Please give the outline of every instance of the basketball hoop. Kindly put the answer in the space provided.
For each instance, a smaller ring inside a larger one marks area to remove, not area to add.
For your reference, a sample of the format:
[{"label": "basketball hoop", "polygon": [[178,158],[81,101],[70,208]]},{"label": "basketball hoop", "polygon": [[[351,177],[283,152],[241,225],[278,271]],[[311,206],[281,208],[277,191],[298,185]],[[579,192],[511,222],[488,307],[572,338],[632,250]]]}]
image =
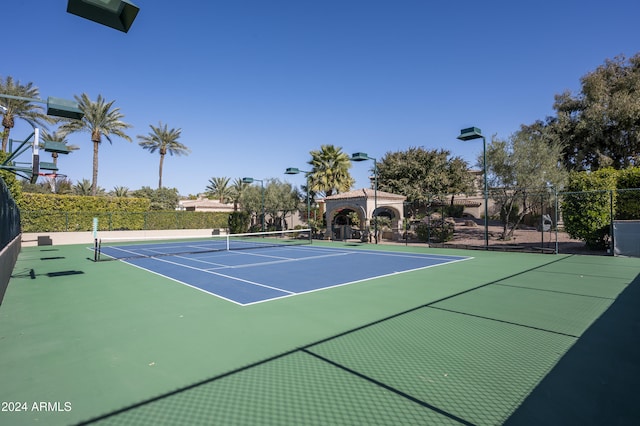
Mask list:
[{"label": "basketball hoop", "polygon": [[45,173],[41,172],[37,175],[50,179],[66,179],[67,177],[68,176],[64,174],[54,173]]}]

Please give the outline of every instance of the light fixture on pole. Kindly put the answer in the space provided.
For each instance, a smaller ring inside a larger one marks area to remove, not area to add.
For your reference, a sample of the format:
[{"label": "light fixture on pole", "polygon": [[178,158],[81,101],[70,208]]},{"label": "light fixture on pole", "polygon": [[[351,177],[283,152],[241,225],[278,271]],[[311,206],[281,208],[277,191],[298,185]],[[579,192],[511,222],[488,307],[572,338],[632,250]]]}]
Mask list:
[{"label": "light fixture on pole", "polygon": [[139,11],[138,7],[132,3],[126,0],[68,0],[67,12],[98,23],[118,30],[127,33],[134,21]]},{"label": "light fixture on pole", "polygon": [[79,108],[76,102],[59,98],[49,97],[46,101],[38,98],[31,98],[4,94],[0,94],[0,98],[31,102],[42,103],[47,105],[47,115],[79,120],[84,117],[84,113]]},{"label": "light fixture on pole", "polygon": [[[57,171],[57,166],[53,163],[39,161],[39,150],[41,143],[39,137],[39,129],[31,123],[34,130],[15,150],[11,149],[9,155],[0,165],[0,169],[8,170],[27,179],[32,183],[36,182],[41,169],[46,170]],[[84,114],[79,108],[76,102],[58,98],[49,97],[46,101],[42,99],[25,97],[6,94],[0,94],[0,98],[28,102],[42,103],[47,105],[47,115],[79,120],[83,118]],[[31,164],[27,167],[16,165],[15,159],[28,150],[29,146],[28,142],[33,136],[35,141],[31,144],[32,154]],[[6,106],[0,105],[3,114],[11,114],[11,104],[9,101]],[[45,151],[54,153],[54,147],[50,146],[51,142],[45,140],[44,145]],[[59,148],[55,148],[60,152]]]},{"label": "light fixture on pole", "polygon": [[264,189],[264,184],[263,180],[251,178],[252,177],[244,177],[242,180],[243,183],[251,184],[255,181],[257,181],[261,183],[262,203],[262,210],[261,229],[263,233],[265,230],[265,213],[264,196],[265,198]]},{"label": "light fixture on pole", "polygon": [[376,217],[375,217],[377,209],[377,179],[378,177],[377,162],[376,158],[370,157],[366,153],[362,152],[352,153],[351,161],[359,162],[363,161],[372,160],[374,163],[374,210],[372,216],[373,221],[374,219],[374,236],[375,244],[378,244],[378,222]]},{"label": "light fixture on pole", "polygon": [[290,167],[285,170],[284,174],[292,175],[301,173],[305,173],[307,182],[306,188],[307,208],[307,223],[309,223],[310,219],[310,174],[311,172],[292,167]]},{"label": "light fixture on pole", "polygon": [[486,139],[482,134],[480,129],[476,127],[461,129],[460,135],[456,138],[463,141],[467,141],[482,138],[483,142],[483,167],[484,189],[484,225],[485,229],[484,233],[485,245],[485,250],[488,250],[488,198],[487,175],[486,145]]}]

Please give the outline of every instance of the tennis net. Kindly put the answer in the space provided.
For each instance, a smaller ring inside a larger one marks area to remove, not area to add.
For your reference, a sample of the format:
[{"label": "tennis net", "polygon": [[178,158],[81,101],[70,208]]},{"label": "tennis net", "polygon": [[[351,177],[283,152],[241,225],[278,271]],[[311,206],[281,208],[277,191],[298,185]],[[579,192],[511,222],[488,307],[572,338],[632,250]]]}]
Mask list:
[{"label": "tennis net", "polygon": [[250,233],[188,237],[173,236],[131,237],[110,237],[95,239],[94,248],[94,261],[117,260],[166,256],[172,256],[234,250],[240,250],[308,244],[312,242],[310,229],[299,229],[297,230],[273,231]]}]

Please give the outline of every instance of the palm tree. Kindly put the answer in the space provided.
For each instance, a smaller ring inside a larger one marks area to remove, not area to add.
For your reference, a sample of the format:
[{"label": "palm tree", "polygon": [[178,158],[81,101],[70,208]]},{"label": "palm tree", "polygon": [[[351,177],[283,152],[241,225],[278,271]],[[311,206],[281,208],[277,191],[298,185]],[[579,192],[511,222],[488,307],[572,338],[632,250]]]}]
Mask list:
[{"label": "palm tree", "polygon": [[116,186],[110,194],[115,197],[118,198],[125,198],[129,197],[129,189],[128,187],[120,186]]},{"label": "palm tree", "polygon": [[250,185],[250,184],[243,182],[242,178],[236,178],[230,188],[230,192],[229,197],[232,202],[233,202],[234,206],[234,211],[238,211],[238,206],[243,193]]},{"label": "palm tree", "polygon": [[230,178],[224,177],[213,177],[209,179],[209,185],[205,189],[208,196],[212,196],[218,198],[221,203],[223,203],[228,200],[231,194],[231,187],[227,186],[229,185]]},{"label": "palm tree", "polygon": [[336,193],[349,191],[355,182],[348,171],[351,166],[351,162],[349,156],[345,153],[341,151],[341,147],[336,147],[333,145],[322,145],[320,150],[310,151],[312,159],[307,163],[313,167],[309,174],[310,190],[314,192],[324,192],[326,196],[332,195],[335,191]]},{"label": "palm tree", "polygon": [[103,135],[112,144],[111,134],[117,136],[131,142],[131,138],[123,131],[133,126],[120,120],[125,117],[120,112],[119,108],[112,108],[115,101],[106,102],[102,96],[98,95],[96,102],[91,101],[87,94],[83,93],[79,98],[76,94],[75,98],[78,103],[79,109],[84,113],[84,117],[80,120],[71,120],[62,125],[58,130],[62,135],[66,135],[76,132],[86,132],[90,133],[93,146],[93,171],[91,189],[91,194],[96,196],[98,189],[98,153]]},{"label": "palm tree", "polygon": [[[2,125],[4,129],[2,136],[2,140],[1,151],[6,153],[10,132],[15,123],[15,118],[19,118],[24,120],[34,127],[46,127],[45,122],[54,122],[44,112],[43,108],[28,101],[3,98],[0,98],[0,114],[2,114]],[[0,76],[0,93],[13,96],[17,96],[29,98],[38,98],[39,94],[39,90],[30,82],[25,85],[20,84],[20,82],[9,76],[3,80]]]},{"label": "palm tree", "polygon": [[[93,192],[93,185],[89,180],[85,178],[75,184],[72,189],[74,194],[79,195],[87,196],[91,195],[95,195]],[[101,188],[98,188],[98,193],[102,193],[105,191]]]},{"label": "palm tree", "polygon": [[166,123],[164,126],[160,121],[158,127],[152,125],[148,126],[153,130],[147,135],[138,135],[139,144],[142,148],[147,150],[151,153],[158,151],[160,155],[159,172],[159,180],[158,189],[162,188],[162,178],[164,157],[167,153],[179,156],[184,154],[186,155],[191,152],[186,146],[178,142],[181,134],[181,129],[168,129]]}]

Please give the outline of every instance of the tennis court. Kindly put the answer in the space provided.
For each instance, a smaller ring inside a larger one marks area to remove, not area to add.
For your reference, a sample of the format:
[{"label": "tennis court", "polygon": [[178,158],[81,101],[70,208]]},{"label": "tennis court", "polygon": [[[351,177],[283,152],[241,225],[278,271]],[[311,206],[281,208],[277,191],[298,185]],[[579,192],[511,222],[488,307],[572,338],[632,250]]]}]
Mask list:
[{"label": "tennis court", "polygon": [[[5,409],[0,412],[1,424],[112,424],[117,425],[168,424],[212,425],[298,424],[414,424],[533,425],[542,424],[635,424],[640,415],[634,396],[640,374],[637,326],[640,322],[640,259],[433,249],[398,245],[360,246],[315,241],[309,245],[193,253],[165,253],[151,258],[138,253],[120,261],[92,262],[86,245],[27,247],[22,250],[0,309],[0,397]],[[238,296],[249,291],[224,294],[218,289],[199,288],[205,278],[216,281],[227,275],[218,287],[234,287],[244,280],[272,286],[287,294],[269,298]]]},{"label": "tennis court", "polygon": [[[309,240],[291,239],[283,240],[282,236],[288,233],[275,232],[271,233],[250,234],[241,241],[224,238],[203,238],[174,241],[158,241],[133,244],[101,246],[101,255],[116,259],[218,297],[244,306],[271,300],[298,295],[330,288],[465,260],[470,257],[430,254],[405,253],[323,247],[295,244]],[[278,236],[272,241],[266,241],[265,236]]]}]

